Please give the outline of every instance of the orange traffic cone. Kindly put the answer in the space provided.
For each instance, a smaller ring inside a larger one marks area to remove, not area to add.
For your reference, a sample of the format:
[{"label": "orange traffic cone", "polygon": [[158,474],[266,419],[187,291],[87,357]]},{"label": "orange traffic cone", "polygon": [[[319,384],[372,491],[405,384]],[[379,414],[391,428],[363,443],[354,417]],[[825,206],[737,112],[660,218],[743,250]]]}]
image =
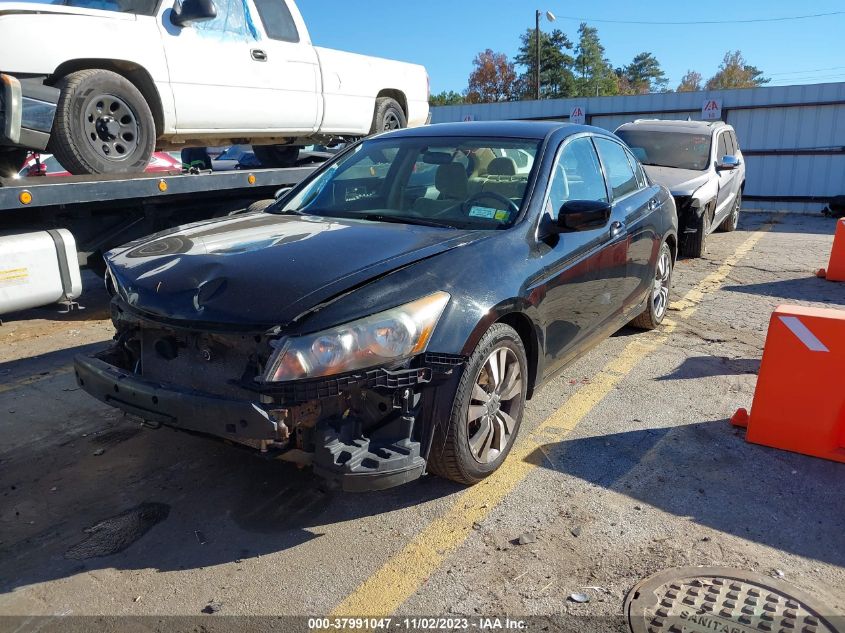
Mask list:
[{"label": "orange traffic cone", "polygon": [[830,281],[845,281],[845,217],[837,222],[833,245],[829,263],[827,269],[822,269],[818,271],[817,275]]},{"label": "orange traffic cone", "polygon": [[731,419],[735,426],[747,426],[746,440],[750,442],[833,460],[845,463],[845,392],[842,369],[845,365],[845,311],[784,305],[777,308],[771,319],[750,415],[742,408]]}]

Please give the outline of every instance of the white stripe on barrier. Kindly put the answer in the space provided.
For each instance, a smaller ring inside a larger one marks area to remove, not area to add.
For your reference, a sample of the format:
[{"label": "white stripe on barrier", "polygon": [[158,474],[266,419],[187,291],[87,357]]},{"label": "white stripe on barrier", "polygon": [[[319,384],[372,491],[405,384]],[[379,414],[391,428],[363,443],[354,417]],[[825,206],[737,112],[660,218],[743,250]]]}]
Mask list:
[{"label": "white stripe on barrier", "polygon": [[781,316],[780,319],[787,328],[803,343],[812,351],[817,352],[828,352],[830,351],[806,326],[799,318],[792,316]]}]

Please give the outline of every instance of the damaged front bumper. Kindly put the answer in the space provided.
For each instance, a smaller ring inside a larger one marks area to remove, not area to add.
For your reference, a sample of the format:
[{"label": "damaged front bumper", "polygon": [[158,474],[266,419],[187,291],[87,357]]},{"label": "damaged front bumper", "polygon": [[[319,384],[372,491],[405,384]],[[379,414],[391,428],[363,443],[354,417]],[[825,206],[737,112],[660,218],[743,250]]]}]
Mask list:
[{"label": "damaged front bumper", "polygon": [[46,149],[48,145],[60,92],[57,88],[46,86],[38,79],[20,79],[12,75],[0,73],[0,145],[20,147],[42,151]]},{"label": "damaged front bumper", "polygon": [[[149,424],[162,425],[208,434],[278,454],[280,459],[313,466],[314,472],[349,492],[386,489],[418,478],[425,470],[425,457],[433,429],[433,410],[421,415],[424,405],[434,409],[445,400],[456,385],[456,368],[464,364],[461,357],[427,354],[418,359],[417,366],[391,370],[379,368],[336,377],[276,384],[269,392],[257,391],[253,399],[223,397],[146,379],[120,367],[110,350],[96,356],[78,356],[75,360],[76,379],[80,387],[99,400]],[[385,394],[394,402],[394,412],[377,425],[365,424],[364,418],[347,410],[321,417],[310,409],[321,402],[368,390]],[[443,399],[434,395],[441,390],[447,391]],[[428,399],[419,395],[425,389]]]}]

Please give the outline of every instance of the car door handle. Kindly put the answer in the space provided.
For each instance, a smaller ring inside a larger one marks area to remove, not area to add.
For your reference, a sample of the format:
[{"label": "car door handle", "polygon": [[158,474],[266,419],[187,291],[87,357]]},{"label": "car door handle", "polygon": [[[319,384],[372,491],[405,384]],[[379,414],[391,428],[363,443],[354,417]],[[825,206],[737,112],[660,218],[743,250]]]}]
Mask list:
[{"label": "car door handle", "polygon": [[613,221],[610,225],[610,237],[616,237],[624,232],[625,226],[623,222],[617,221]]},{"label": "car door handle", "polygon": [[649,200],[648,205],[648,209],[649,211],[653,211],[657,209],[660,205],[660,202],[655,198]]},{"label": "car door handle", "polygon": [[267,61],[267,55],[264,50],[258,49],[251,49],[250,53],[253,60],[262,62]]}]

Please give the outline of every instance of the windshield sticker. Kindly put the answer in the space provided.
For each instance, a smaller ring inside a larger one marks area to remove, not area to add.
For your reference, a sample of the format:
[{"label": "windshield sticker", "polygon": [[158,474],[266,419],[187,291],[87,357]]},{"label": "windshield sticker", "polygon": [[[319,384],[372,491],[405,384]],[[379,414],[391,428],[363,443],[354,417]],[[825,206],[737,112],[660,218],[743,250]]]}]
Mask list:
[{"label": "windshield sticker", "polygon": [[470,217],[475,217],[489,219],[494,219],[498,209],[487,207],[473,206],[470,211],[469,214]]},{"label": "windshield sticker", "polygon": [[510,211],[506,210],[498,210],[495,215],[495,219],[498,221],[507,222],[509,219]]}]

